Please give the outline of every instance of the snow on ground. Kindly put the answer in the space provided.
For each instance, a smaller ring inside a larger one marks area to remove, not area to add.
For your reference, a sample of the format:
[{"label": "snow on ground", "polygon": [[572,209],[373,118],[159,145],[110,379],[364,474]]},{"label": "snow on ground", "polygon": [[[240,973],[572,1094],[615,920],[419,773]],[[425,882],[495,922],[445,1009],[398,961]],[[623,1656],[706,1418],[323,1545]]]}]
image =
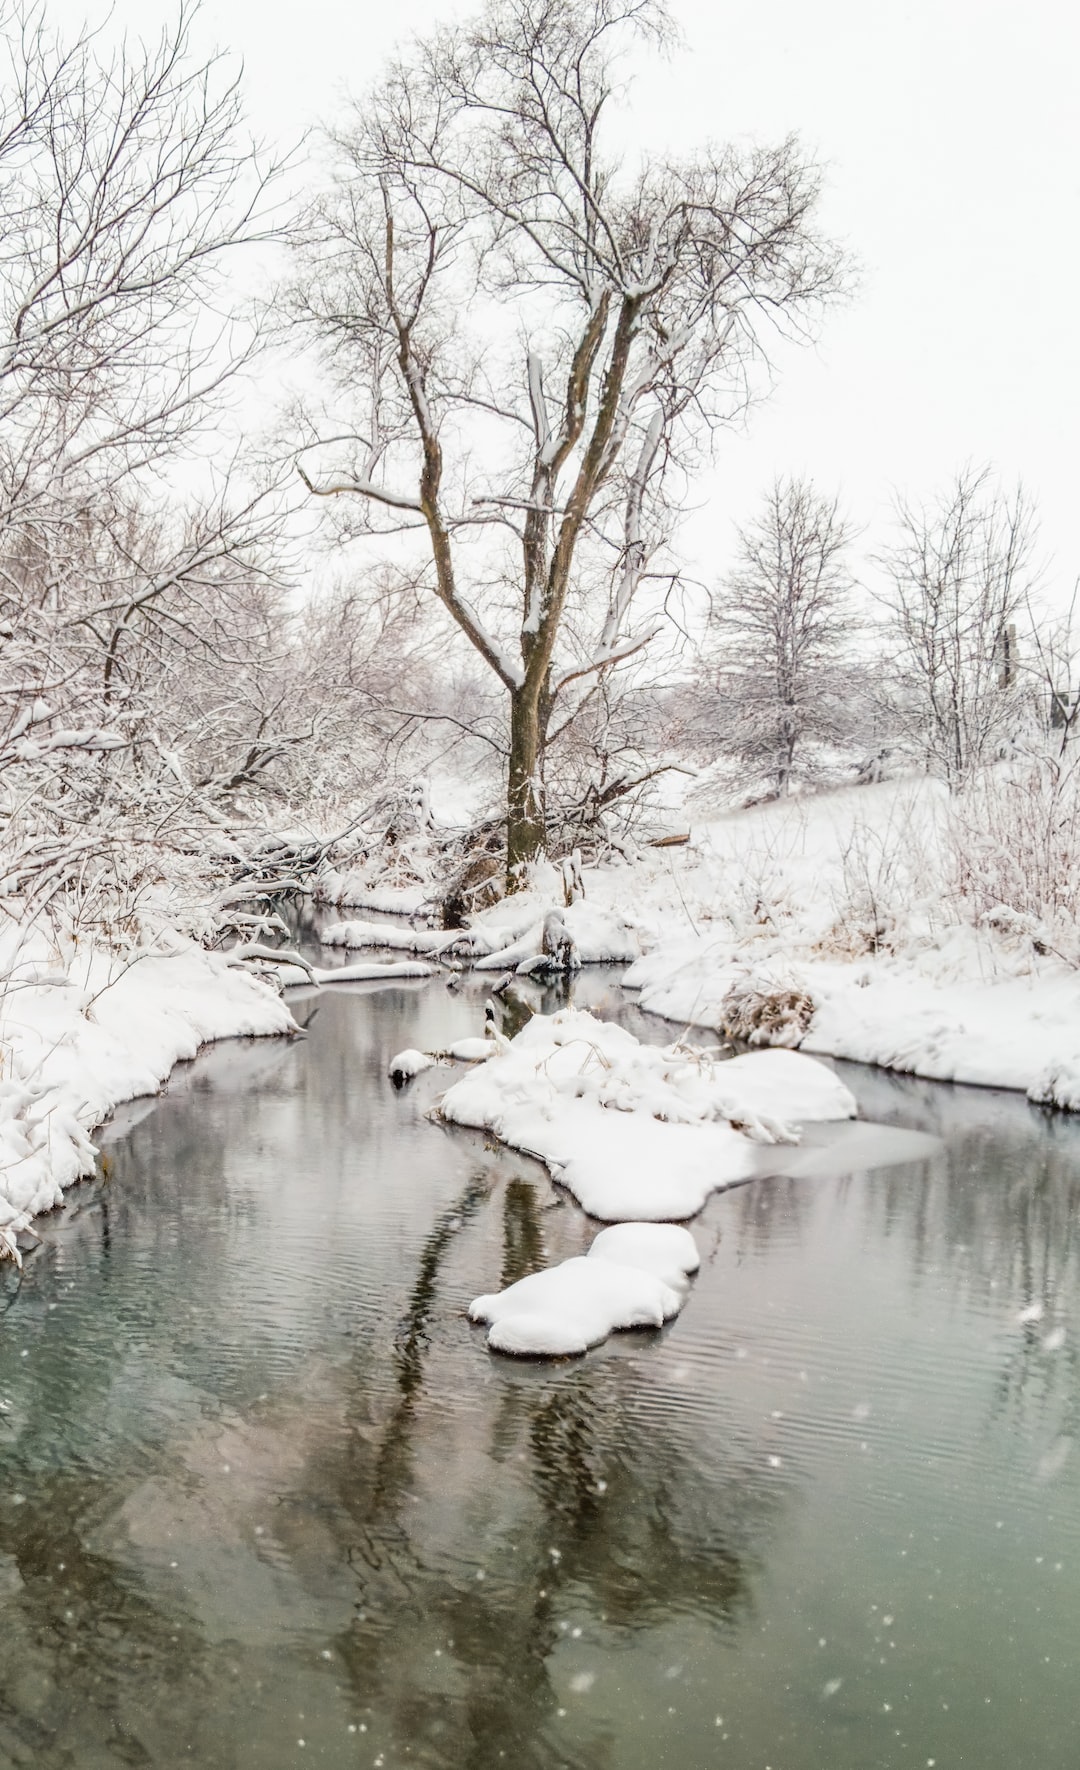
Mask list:
[{"label": "snow on ground", "polygon": [[311,981],[319,985],[326,985],[349,982],[392,981],[396,979],[419,979],[429,977],[434,974],[434,967],[418,962],[402,962],[387,964],[372,962],[362,962],[329,969],[313,967],[310,974]]},{"label": "snow on ground", "polygon": [[[624,982],[640,992],[640,1006],[681,1026],[754,1037],[754,1012],[765,1010],[756,1040],[872,1063],[933,1078],[1022,1089],[1039,1102],[1080,1110],[1080,973],[1009,904],[982,914],[959,886],[970,831],[958,831],[947,791],[937,780],[915,777],[706,815],[697,799],[686,846],[643,851],[637,860],[584,870],[585,899],[561,911],[561,874],[553,867],[535,868],[531,889],[480,914],[451,949],[486,970],[518,969],[537,951],[544,913],[559,907],[584,962],[632,962]],[[980,837],[988,853],[1002,836]]]},{"label": "snow on ground", "polygon": [[[466,931],[410,930],[372,922],[341,922],[323,937],[348,948],[391,944],[433,958],[453,956],[490,971],[526,969],[539,948],[545,914],[562,914],[582,963],[630,963],[625,982],[640,991],[640,1006],[677,1024],[867,1062],[934,1078],[1022,1089],[1037,1101],[1080,1110],[1080,974],[1027,917],[1006,904],[981,911],[960,878],[973,841],[987,853],[1009,845],[1001,833],[960,831],[947,791],[939,781],[917,777],[813,794],[738,811],[702,809],[702,790],[686,801],[687,845],[643,851],[637,860],[584,869],[585,899],[562,908],[562,875],[553,865],[535,868],[529,890],[477,914]],[[366,902],[417,913],[419,894],[377,892],[369,875]]]},{"label": "snow on ground", "polygon": [[271,987],[178,936],[168,936],[159,949],[133,960],[72,945],[66,949],[10,925],[0,936],[0,963],[5,982],[0,1005],[3,1062],[0,1084],[0,1235],[8,1252],[15,1252],[15,1238],[35,1214],[61,1203],[63,1188],[93,1171],[96,1153],[90,1134],[119,1103],[157,1091],[177,1061],[194,1057],[202,1043],[240,1035],[272,1035],[296,1030],[290,1012]]},{"label": "snow on ground", "polygon": [[944,788],[929,779],[850,789],[721,817],[695,830],[693,847],[668,869],[637,868],[635,902],[654,916],[674,893],[681,914],[667,914],[662,934],[624,977],[644,1008],[684,1026],[722,1031],[742,999],[806,996],[808,1025],[787,1032],[800,1049],[866,1062],[931,1078],[1021,1089],[1037,1101],[1080,1110],[1080,973],[1052,953],[1040,953],[1021,919],[1002,913],[977,926],[956,893]]},{"label": "snow on ground", "polygon": [[570,1190],[589,1214],[610,1223],[671,1221],[695,1216],[710,1193],[747,1179],[761,1170],[754,1144],[797,1141],[802,1123],[848,1119],[856,1114],[853,1097],[832,1072],[812,1059],[789,1051],[765,1051],[724,1062],[701,1050],[677,1045],[664,1049],[640,1044],[629,1031],[568,1008],[550,1017],[535,1015],[510,1044],[448,1090],[439,1107],[446,1121],[492,1130],[504,1143],[543,1160],[554,1178]]},{"label": "snow on ground", "polygon": [[[580,900],[563,909],[551,893],[546,896],[540,887],[511,900],[513,915],[507,914],[509,906],[500,906],[501,918],[493,911],[475,919],[470,931],[476,942],[476,968],[495,970],[525,967],[540,953],[545,919],[555,910],[573,939],[578,964],[630,963],[645,950],[639,923],[628,910],[607,908]],[[481,950],[484,943],[491,943],[488,951]]]},{"label": "snow on ground", "polygon": [[581,1354],[617,1330],[645,1326],[660,1327],[679,1312],[688,1292],[689,1275],[698,1269],[699,1253],[689,1232],[672,1224],[624,1223],[599,1233],[586,1254],[523,1278],[500,1293],[477,1297],[468,1310],[472,1321],[491,1323],[486,1343],[494,1350],[525,1356],[561,1356]]},{"label": "snow on ground", "polygon": [[[758,963],[727,941],[670,941],[633,967],[625,982],[640,990],[640,1006],[684,1026],[722,1028],[731,990],[751,984],[763,993],[780,985],[806,992],[815,1008],[799,1048],[935,1079],[1018,1089],[1041,1102],[1080,1110],[1080,977],[1063,967],[1039,966],[1009,977],[1003,953],[989,954],[970,931],[956,930],[953,937],[921,950],[846,963],[812,956],[768,957]],[[979,976],[979,969],[992,958],[999,974]]]}]

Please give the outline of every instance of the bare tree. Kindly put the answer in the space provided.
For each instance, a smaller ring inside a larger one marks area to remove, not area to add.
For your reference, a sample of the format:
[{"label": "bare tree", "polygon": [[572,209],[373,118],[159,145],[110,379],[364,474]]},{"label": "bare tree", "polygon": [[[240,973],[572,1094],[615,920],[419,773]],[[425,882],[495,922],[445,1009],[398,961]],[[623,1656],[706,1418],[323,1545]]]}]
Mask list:
[{"label": "bare tree", "polygon": [[768,327],[799,328],[839,284],[839,258],[816,231],[817,177],[792,141],[756,150],[706,149],[683,161],[650,160],[630,171],[608,138],[617,56],[635,41],[661,45],[669,29],[662,0],[493,0],[476,23],[440,30],[396,65],[335,140],[337,179],[314,224],[297,306],[320,340],[338,392],[351,396],[345,423],[310,429],[305,446],[330,453],[340,465],[323,474],[309,451],[302,472],[312,493],[359,500],[370,531],[419,530],[426,550],[428,584],[510,697],[506,851],[511,884],[545,842],[543,762],[550,727],[564,724],[597,681],[650,641],[662,598],[640,594],[673,527],[679,490],[709,432],[745,406]]},{"label": "bare tree", "polygon": [[880,560],[891,582],[886,598],[898,647],[894,689],[896,716],[912,742],[921,748],[930,767],[955,786],[973,769],[994,759],[1014,740],[1031,687],[1018,652],[1017,625],[1023,621],[1036,582],[1034,509],[1020,486],[1010,496],[996,489],[989,468],[964,470],[931,508],[898,505],[899,535]]},{"label": "bare tree", "polygon": [[1080,587],[1078,582],[1073,589],[1067,609],[1055,620],[1047,621],[1029,606],[1026,611],[1032,652],[1024,665],[1034,685],[1035,721],[1047,755],[1063,762],[1080,728],[1080,635],[1077,624],[1077,609]]},{"label": "bare tree", "polygon": [[239,88],[215,62],[200,65],[190,53],[188,8],[183,5],[156,47],[105,54],[91,31],[67,44],[48,30],[41,9],[0,18],[0,41],[8,59],[0,150],[0,516],[7,527],[24,519],[56,520],[56,505],[92,485],[96,494],[167,458],[217,410],[215,397],[253,347],[221,304],[220,272],[227,255],[265,234],[265,195],[275,173],[242,138]]},{"label": "bare tree", "polygon": [[[238,87],[215,61],[200,63],[191,53],[185,7],[153,47],[108,52],[93,31],[62,42],[37,9],[0,18],[3,115],[0,146],[0,796],[5,893],[31,894],[38,908],[66,892],[85,899],[92,879],[103,896],[162,829],[188,844],[196,816],[221,821],[212,804],[240,771],[248,779],[280,751],[280,737],[240,682],[239,659],[265,684],[275,651],[268,623],[282,612],[282,590],[272,557],[279,516],[264,487],[220,469],[199,474],[200,493],[182,498],[162,481],[221,414],[224,394],[260,343],[226,298],[221,274],[233,252],[265,234],[268,185],[273,176],[242,136]],[[178,688],[212,690],[198,719]]]},{"label": "bare tree", "polygon": [[731,754],[763,772],[771,790],[785,796],[810,744],[838,744],[851,738],[857,726],[856,698],[853,694],[851,580],[847,557],[852,532],[839,513],[837,502],[817,493],[810,481],[790,479],[774,482],[756,519],[740,531],[736,566],[725,581],[712,628],[713,650],[701,673],[708,698],[697,721],[710,748]]}]

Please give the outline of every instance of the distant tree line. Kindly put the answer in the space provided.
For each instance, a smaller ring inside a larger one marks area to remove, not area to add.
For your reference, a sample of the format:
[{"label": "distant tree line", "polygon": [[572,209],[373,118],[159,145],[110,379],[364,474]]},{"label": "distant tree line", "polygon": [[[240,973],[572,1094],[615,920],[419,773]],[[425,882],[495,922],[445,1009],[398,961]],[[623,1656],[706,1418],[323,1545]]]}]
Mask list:
[{"label": "distant tree line", "polygon": [[922,767],[956,787],[987,765],[1058,732],[1065,740],[1076,718],[1075,666],[1067,623],[1046,623],[1038,613],[1035,512],[1024,492],[1004,493],[987,469],[965,470],[926,508],[898,501],[894,533],[873,559],[875,589],[859,592],[852,570],[853,530],[832,500],[806,479],[779,480],[770,488],[756,517],[739,531],[736,559],[715,595],[701,661],[682,701],[680,730],[703,758],[728,757],[743,766],[750,791],[781,796],[813,782],[872,777],[886,767]]}]

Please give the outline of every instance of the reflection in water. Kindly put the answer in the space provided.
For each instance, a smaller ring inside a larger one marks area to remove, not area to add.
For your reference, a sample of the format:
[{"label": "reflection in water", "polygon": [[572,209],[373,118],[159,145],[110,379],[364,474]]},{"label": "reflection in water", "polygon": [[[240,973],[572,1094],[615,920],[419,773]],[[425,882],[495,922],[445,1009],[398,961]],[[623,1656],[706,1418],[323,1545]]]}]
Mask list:
[{"label": "reflection in water", "polygon": [[[384,1083],[387,1056],[408,1044],[436,1046],[478,1027],[485,986],[449,994],[439,984],[327,993],[306,1042],[219,1047],[179,1074],[152,1112],[133,1109],[110,1143],[111,1178],[72,1197],[21,1281],[5,1270],[0,1325],[0,1766],[198,1765],[244,1770],[302,1763],[653,1770],[662,1765],[847,1770],[939,1763],[1074,1770],[1072,1665],[1080,1549],[1078,1245],[1080,1125],[1006,1097],[845,1069],[867,1117],[941,1140],[894,1142],[891,1167],[844,1173],[883,1157],[858,1134],[711,1201],[695,1230],[704,1263],[683,1316],[660,1335],[620,1335],[582,1361],[532,1366],[493,1358],[464,1315],[471,1296],[587,1247],[594,1229],[535,1165],[425,1116],[447,1073],[431,1071],[399,1095]],[[578,989],[617,1007],[610,983],[591,977]]]},{"label": "reflection in water", "polygon": [[535,1185],[522,1179],[509,1179],[504,1190],[503,1215],[503,1257],[498,1289],[505,1289],[522,1278],[538,1271],[545,1265],[544,1246]]},{"label": "reflection in water", "polygon": [[[600,1727],[555,1748],[562,1710],[554,1662],[569,1610],[587,1612],[614,1642],[621,1632],[652,1628],[684,1608],[707,1613],[713,1631],[731,1621],[746,1597],[746,1577],[736,1543],[747,1534],[748,1514],[765,1522],[772,1500],[747,1501],[744,1470],[712,1480],[648,1434],[628,1453],[625,1411],[629,1396],[608,1370],[586,1365],[557,1378],[509,1373],[496,1406],[457,1481],[447,1493],[424,1446],[441,1403],[437,1393],[400,1403],[381,1432],[361,1431],[342,1456],[321,1463],[316,1485],[339,1497],[338,1525],[358,1586],[357,1609],[337,1645],[361,1714],[378,1716],[417,1763],[481,1766],[499,1758],[521,1764],[608,1763],[608,1729]],[[371,1422],[371,1401],[364,1373],[353,1391],[365,1426]]]}]

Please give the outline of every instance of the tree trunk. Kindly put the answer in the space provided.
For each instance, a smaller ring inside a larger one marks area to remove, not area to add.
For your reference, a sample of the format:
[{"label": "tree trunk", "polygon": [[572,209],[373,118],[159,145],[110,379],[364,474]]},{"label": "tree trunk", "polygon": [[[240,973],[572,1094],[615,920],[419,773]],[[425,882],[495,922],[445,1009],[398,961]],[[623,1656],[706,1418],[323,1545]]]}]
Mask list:
[{"label": "tree trunk", "polygon": [[510,747],[507,806],[507,888],[510,893],[524,887],[526,869],[545,845],[542,777],[543,744],[545,721],[542,716],[541,696],[528,680],[521,687],[511,692]]}]

